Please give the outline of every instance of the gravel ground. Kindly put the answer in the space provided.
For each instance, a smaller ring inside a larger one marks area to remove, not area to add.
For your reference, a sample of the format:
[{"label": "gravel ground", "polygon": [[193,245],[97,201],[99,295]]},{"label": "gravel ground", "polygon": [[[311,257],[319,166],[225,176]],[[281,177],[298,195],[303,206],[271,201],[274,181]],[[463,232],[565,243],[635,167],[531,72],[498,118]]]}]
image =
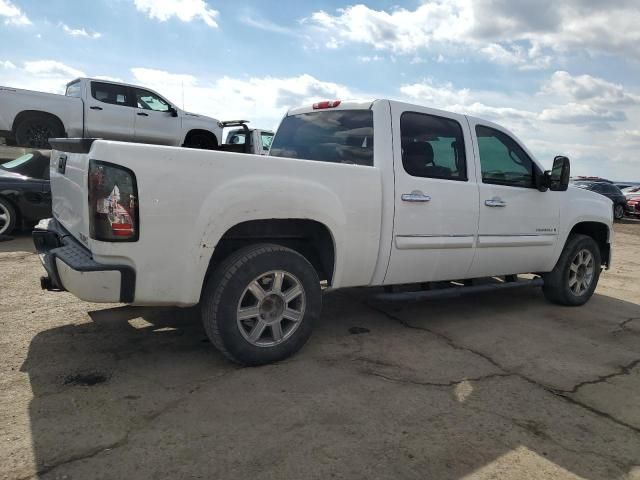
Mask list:
[{"label": "gravel ground", "polygon": [[640,221],[616,224],[615,266],[603,275],[595,297],[582,308],[563,308],[547,304],[538,288],[430,301],[403,307],[376,303],[366,289],[326,294],[323,318],[310,342],[298,355],[283,363],[257,368],[241,368],[227,362],[209,345],[195,310],[140,308],[82,303],[67,293],[42,292],[37,282],[42,271],[27,234],[0,245],[0,479],[183,479],[385,478],[436,479],[640,479]]}]

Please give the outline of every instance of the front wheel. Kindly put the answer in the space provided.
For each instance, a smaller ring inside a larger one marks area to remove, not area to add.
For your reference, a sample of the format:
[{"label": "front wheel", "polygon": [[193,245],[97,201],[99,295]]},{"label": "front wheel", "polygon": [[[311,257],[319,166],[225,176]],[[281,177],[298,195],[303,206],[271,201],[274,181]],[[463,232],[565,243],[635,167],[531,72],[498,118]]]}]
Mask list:
[{"label": "front wheel", "polygon": [[549,273],[543,275],[544,282],[543,291],[546,298],[553,303],[570,306],[577,306],[585,304],[593,295],[599,278],[601,267],[601,259],[600,250],[596,242],[591,237],[580,234],[570,236],[554,269]]},{"label": "front wheel", "polygon": [[619,220],[623,218],[625,213],[624,206],[621,204],[616,204],[614,207],[614,219]]},{"label": "front wheel", "polygon": [[201,311],[205,329],[212,343],[230,360],[246,365],[259,365],[279,361],[296,353],[309,339],[313,326],[321,311],[321,292],[320,283],[315,269],[303,256],[292,250],[278,245],[261,244],[247,247],[234,253],[217,268],[206,283],[202,293]]}]

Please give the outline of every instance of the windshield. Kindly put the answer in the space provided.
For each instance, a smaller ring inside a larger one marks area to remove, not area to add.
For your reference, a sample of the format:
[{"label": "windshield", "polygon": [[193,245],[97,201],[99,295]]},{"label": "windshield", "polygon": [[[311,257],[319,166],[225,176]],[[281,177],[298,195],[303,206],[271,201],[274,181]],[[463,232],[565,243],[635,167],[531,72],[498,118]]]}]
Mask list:
[{"label": "windshield", "polygon": [[270,155],[274,156],[339,163],[373,166],[373,114],[371,110],[338,110],[307,113],[284,117],[271,146]]}]

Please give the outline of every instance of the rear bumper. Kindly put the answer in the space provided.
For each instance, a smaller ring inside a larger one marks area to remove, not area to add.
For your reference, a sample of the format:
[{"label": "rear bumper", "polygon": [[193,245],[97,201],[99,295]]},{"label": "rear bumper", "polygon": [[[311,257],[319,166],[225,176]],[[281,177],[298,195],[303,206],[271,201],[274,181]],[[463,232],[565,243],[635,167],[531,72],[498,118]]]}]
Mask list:
[{"label": "rear bumper", "polygon": [[133,303],[135,295],[135,285],[136,275],[134,269],[129,266],[100,264],[94,261],[90,251],[65,230],[55,219],[47,219],[41,221],[34,229],[32,234],[35,246],[47,275],[41,279],[41,288],[53,291],[68,291],[83,300],[91,302],[106,303]]}]

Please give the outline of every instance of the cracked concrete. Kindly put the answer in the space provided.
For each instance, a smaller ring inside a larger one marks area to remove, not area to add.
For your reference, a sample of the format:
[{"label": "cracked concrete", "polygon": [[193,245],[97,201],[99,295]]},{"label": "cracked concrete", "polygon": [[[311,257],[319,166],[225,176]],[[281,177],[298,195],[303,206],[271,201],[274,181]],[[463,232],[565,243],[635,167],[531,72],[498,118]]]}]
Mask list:
[{"label": "cracked concrete", "polygon": [[[546,303],[537,289],[427,302],[403,307],[373,303],[368,291],[335,292],[326,296],[324,314],[310,343],[297,356],[279,364],[250,369],[231,365],[212,349],[193,310],[135,308],[81,303],[69,295],[39,292],[37,282],[40,268],[26,237],[1,244],[2,278],[0,285],[0,370],[0,479],[243,478],[382,478],[493,479],[534,478],[638,480],[640,473],[640,348],[639,338],[640,288],[627,280],[640,274],[640,224],[617,224],[615,258],[624,263],[605,274],[593,300],[582,309],[559,308]],[[103,374],[105,381],[90,387],[64,384],[68,375]]]}]

